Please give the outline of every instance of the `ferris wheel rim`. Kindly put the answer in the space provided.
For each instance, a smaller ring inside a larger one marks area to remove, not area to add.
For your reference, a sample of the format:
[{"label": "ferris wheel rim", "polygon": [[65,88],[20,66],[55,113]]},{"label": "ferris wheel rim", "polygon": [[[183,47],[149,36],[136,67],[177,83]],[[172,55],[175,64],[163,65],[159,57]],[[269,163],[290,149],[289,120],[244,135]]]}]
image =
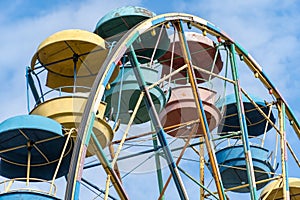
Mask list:
[{"label": "ferris wheel rim", "polygon": [[[84,148],[84,143],[86,143],[87,137],[88,126],[91,121],[94,114],[104,94],[105,88],[109,81],[110,77],[118,63],[119,62],[129,46],[136,40],[138,36],[142,34],[150,28],[156,27],[168,22],[176,20],[181,20],[188,23],[193,23],[193,25],[199,29],[204,30],[230,44],[234,44],[236,52],[242,57],[247,65],[260,80],[268,90],[272,92],[276,99],[280,99],[286,106],[287,115],[293,126],[299,138],[300,136],[300,126],[291,109],[286,102],[277,89],[263,71],[262,68],[243,47],[232,39],[223,31],[213,24],[199,17],[193,15],[181,13],[168,13],[166,14],[158,15],[139,24],[127,32],[116,45],[109,56],[105,60],[94,82],[83,116],[78,132],[78,136],[82,138],[83,142],[76,144],[74,148],[74,154],[72,157],[80,158],[78,162],[83,158],[79,154]],[[77,180],[74,177],[73,180]]]}]

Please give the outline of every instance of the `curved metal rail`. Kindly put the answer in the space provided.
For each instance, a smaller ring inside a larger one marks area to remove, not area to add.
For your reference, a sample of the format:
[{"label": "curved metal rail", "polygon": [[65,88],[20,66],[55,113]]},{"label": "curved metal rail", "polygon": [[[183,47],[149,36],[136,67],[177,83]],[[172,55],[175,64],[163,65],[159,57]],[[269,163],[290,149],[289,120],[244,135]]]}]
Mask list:
[{"label": "curved metal rail", "polygon": [[[262,68],[242,46],[229,37],[226,33],[211,23],[201,18],[192,15],[180,13],[170,13],[166,14],[163,14],[149,19],[138,25],[125,34],[112,51],[105,61],[98,74],[94,82],[82,119],[78,132],[78,139],[76,142],[72,157],[70,170],[69,172],[67,189],[65,199],[78,199],[78,193],[81,177],[81,172],[83,169],[83,163],[85,155],[85,151],[90,138],[91,133],[90,128],[101,100],[103,96],[105,88],[118,62],[129,46],[143,33],[151,27],[156,27],[174,20],[177,21],[181,20],[196,27],[204,32],[207,32],[221,40],[229,44],[233,44],[235,51],[242,57],[244,61],[254,74],[254,76],[260,80],[266,88],[276,99],[280,99],[286,107],[286,114],[298,137],[300,138],[300,126],[287,102],[284,99],[271,81],[263,71]],[[121,185],[115,184],[115,187],[121,198],[127,198]],[[110,174],[116,182],[117,178]]]}]

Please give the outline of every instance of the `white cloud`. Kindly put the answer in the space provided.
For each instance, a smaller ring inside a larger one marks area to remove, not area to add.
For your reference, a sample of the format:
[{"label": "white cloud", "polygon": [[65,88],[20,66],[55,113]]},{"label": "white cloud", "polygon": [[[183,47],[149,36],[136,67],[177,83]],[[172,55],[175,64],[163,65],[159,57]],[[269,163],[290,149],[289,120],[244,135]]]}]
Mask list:
[{"label": "white cloud", "polygon": [[11,116],[27,113],[26,101],[25,66],[29,65],[32,57],[38,46],[45,38],[58,31],[65,29],[75,28],[93,31],[99,19],[109,11],[115,8],[130,4],[135,5],[141,4],[139,0],[133,0],[129,2],[104,0],[100,1],[96,0],[88,0],[75,3],[69,2],[65,4],[62,3],[56,6],[56,10],[51,10],[49,13],[45,10],[35,15],[28,13],[31,17],[14,19],[12,15],[22,4],[22,1],[18,1],[14,3],[9,3],[6,8],[1,8],[0,19],[1,34],[0,41],[0,50],[1,54],[0,59],[0,67],[1,71],[0,76],[0,91],[1,97],[0,102],[1,106],[0,117],[0,121],[1,121]]},{"label": "white cloud", "polygon": [[[181,1],[176,5],[173,5],[174,9],[194,14],[207,20],[213,23],[219,27],[229,35],[233,39],[242,45],[254,58],[263,68],[265,72],[281,93],[291,104],[297,104],[297,96],[294,91],[300,91],[300,82],[296,75],[299,74],[298,59],[300,52],[298,45],[300,42],[299,31],[300,15],[298,14],[299,6],[298,2],[295,0],[282,1],[278,0],[273,1],[269,0],[263,1],[259,0],[249,1],[237,1],[231,0],[221,1],[213,0],[208,2],[192,0],[187,2]],[[241,81],[249,82],[251,84],[249,80],[242,79]],[[300,106],[293,106],[294,109]]]}]

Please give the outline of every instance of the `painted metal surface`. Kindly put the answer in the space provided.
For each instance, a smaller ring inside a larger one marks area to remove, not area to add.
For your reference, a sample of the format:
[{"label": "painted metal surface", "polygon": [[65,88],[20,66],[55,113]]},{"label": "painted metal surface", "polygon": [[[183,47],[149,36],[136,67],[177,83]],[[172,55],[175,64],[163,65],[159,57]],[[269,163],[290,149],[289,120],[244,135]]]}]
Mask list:
[{"label": "painted metal surface", "polygon": [[[140,87],[138,84],[131,66],[124,67],[124,74],[122,80],[121,72],[116,79],[111,85],[110,89],[105,91],[105,102],[107,102],[106,116],[111,116],[113,120],[119,120],[115,117],[119,111],[119,117],[121,124],[127,124],[133,111],[135,107],[140,94]],[[165,105],[167,100],[164,93],[161,88],[156,86],[149,91],[153,102],[154,102],[156,110],[159,114]],[[159,75],[157,70],[147,67],[141,67],[141,72],[144,75],[146,84],[150,85],[158,80]],[[144,123],[150,120],[147,107],[143,101],[140,106],[134,121],[135,125],[136,124]],[[117,105],[121,99],[120,106]]]},{"label": "painted metal surface", "polygon": [[[27,163],[27,149],[30,148],[32,156],[36,159],[32,159],[33,164],[44,164],[48,162],[40,153],[38,149],[45,153],[50,160],[54,160],[59,157],[60,151],[56,149],[56,151],[50,151],[51,147],[60,146],[58,145],[64,144],[65,139],[63,138],[61,125],[56,122],[55,121],[45,117],[33,115],[21,115],[6,120],[0,124],[0,143],[1,141],[0,152],[1,150],[0,156],[12,162],[16,162],[20,164],[24,164]],[[40,144],[36,142],[42,141],[55,136],[56,140],[49,141],[44,144]]]},{"label": "painted metal surface", "polygon": [[[133,27],[143,21],[150,18],[155,16],[154,13],[144,8],[132,6],[125,6],[111,11],[102,18],[100,20],[97,24],[94,32],[99,35],[107,41],[112,43],[112,45],[119,41],[124,34]],[[140,63],[147,63],[156,59],[162,56],[166,51],[169,47],[169,41],[167,33],[165,26],[159,26],[144,33],[139,36],[138,40],[133,43],[134,48],[136,51],[137,56]]]},{"label": "painted metal surface", "polygon": [[[161,167],[161,163],[160,158],[158,152],[155,152],[155,160],[156,172],[158,185],[159,193],[162,193],[164,185],[163,181],[163,177]],[[152,136],[153,140],[153,145],[154,149],[158,149],[158,142],[157,137],[154,133]],[[165,200],[165,196],[163,194],[161,200]]]},{"label": "painted metal surface", "polygon": [[17,200],[15,199],[24,200],[33,200],[31,199],[38,200],[59,200],[59,199],[53,196],[48,195],[40,193],[35,192],[23,191],[16,191],[12,192],[4,193],[0,194],[0,200]]},{"label": "painted metal surface", "polygon": [[[217,74],[221,71],[223,67],[223,63],[220,54],[217,50],[213,41],[206,37],[201,34],[193,32],[185,32],[185,35],[191,56],[191,61],[193,65],[214,73]],[[182,49],[181,51],[178,35],[171,35],[170,37],[171,43],[169,48],[167,52],[163,56],[159,58],[159,62],[164,65],[162,72],[162,77],[170,73],[170,69],[172,72],[185,64]],[[171,81],[177,84],[184,84],[189,83],[188,78],[188,74],[185,69],[178,74],[172,77]],[[211,77],[207,74],[197,70],[195,70],[195,75],[198,83],[202,83],[210,79],[215,77]],[[172,51],[174,47],[173,62],[172,61]]]},{"label": "painted metal surface", "polygon": [[[73,55],[76,54],[79,56],[83,56],[83,58],[78,60],[78,67],[80,67],[84,60],[86,62],[84,58],[94,51],[96,56],[92,58],[99,58],[97,59],[92,59],[88,60],[93,63],[85,63],[91,67],[95,67],[90,69],[94,74],[98,71],[102,63],[96,64],[98,62],[106,58],[108,52],[105,47],[105,41],[100,37],[96,34],[87,31],[76,29],[70,29],[57,32],[45,39],[39,46],[35,54],[32,59],[31,64],[33,70],[37,61],[47,68],[48,70],[63,76],[72,77],[74,73],[73,72]],[[82,76],[90,75],[90,71],[85,68],[82,74]]]},{"label": "painted metal surface", "polygon": [[[282,199],[283,199],[283,184],[282,179],[278,179],[278,180],[272,182],[267,185],[262,191],[260,195],[260,198],[265,200]],[[298,178],[288,178],[290,198],[292,200],[298,200],[300,197],[300,179]]]},{"label": "painted metal surface", "polygon": [[200,123],[200,126],[202,126],[203,133],[205,143],[207,148],[208,156],[211,162],[210,161],[212,168],[212,173],[220,200],[222,200],[226,199],[226,197],[224,191],[223,184],[220,180],[220,174],[219,170],[217,166],[217,162],[212,142],[212,137],[211,137],[207,121],[205,114],[204,107],[201,99],[201,95],[198,90],[197,81],[194,69],[192,65],[191,59],[191,55],[188,46],[187,41],[185,37],[183,24],[183,20],[180,19],[174,23],[175,27],[178,32],[181,44],[183,55],[184,60],[187,65],[189,80],[192,89],[195,102]]},{"label": "painted metal surface", "polygon": [[138,60],[141,64],[150,63],[150,64],[155,60],[159,58],[166,52],[169,47],[170,43],[167,33],[167,28],[163,25],[148,30],[144,33],[140,35],[136,41],[132,44],[136,52],[137,58]]},{"label": "painted metal surface", "polygon": [[[111,164],[108,160],[96,136],[93,132],[91,132],[91,136],[93,144],[95,147],[96,150],[97,148],[96,154],[100,161],[107,175],[111,177],[112,181],[111,181],[115,188],[120,198],[125,200],[129,199],[120,179],[114,170]],[[78,199],[78,196],[74,198],[74,199]],[[79,180],[77,180],[77,183],[81,181]],[[79,189],[81,188],[78,188],[78,192],[79,194]]]},{"label": "painted metal surface", "polygon": [[285,117],[286,119],[285,110],[285,106],[282,101],[278,101],[279,118],[280,126],[280,139],[281,159],[282,181],[283,187],[282,185],[283,193],[283,199],[286,200],[290,200],[290,195],[288,178],[289,174],[288,173],[288,164],[287,162],[288,158],[287,151],[286,132],[286,122]]},{"label": "painted metal surface", "polygon": [[[199,125],[197,109],[196,106],[192,90],[190,85],[185,85],[183,86],[178,86],[172,89],[171,96],[167,104],[159,116],[165,130],[168,134],[174,137],[186,137],[189,135],[191,128],[193,124],[197,124],[197,128],[195,133],[194,133],[193,137],[203,136],[203,128]],[[214,107],[216,92],[202,87],[198,87],[200,94],[201,92],[201,97],[204,107],[205,114],[206,116],[210,131],[217,127],[221,119],[221,114],[218,108]],[[173,130],[170,128],[167,127],[173,127]],[[192,123],[188,125],[188,123]]]},{"label": "painted metal surface", "polygon": [[146,83],[136,56],[133,46],[130,46],[130,61],[133,66],[135,76],[139,85],[141,90],[145,92],[144,101],[149,111],[148,111],[150,116],[158,138],[161,145],[167,161],[169,169],[171,173],[179,196],[181,200],[188,200],[189,198],[186,191],[184,184],[182,180],[176,164],[174,161],[173,156],[168,145],[163,128],[160,121],[150,94],[148,88],[146,87]]},{"label": "painted metal surface", "polygon": [[113,10],[109,12],[100,19],[97,24],[94,32],[99,35],[103,38],[107,40],[107,38],[109,38],[115,35],[118,35],[129,30],[136,25],[142,21],[146,19],[148,19],[155,16],[156,14],[144,8],[135,6],[124,6],[126,7],[121,7]]},{"label": "painted metal surface", "polygon": [[[229,132],[235,132],[240,130],[240,127],[238,119],[238,115],[235,96],[234,94],[231,94],[218,101],[216,105],[220,109],[225,109],[222,120],[218,128],[218,132],[223,136]],[[267,120],[243,94],[242,97],[243,106],[245,111],[245,115],[247,123],[247,127],[249,136],[258,136],[264,134],[264,131],[267,124]],[[250,95],[252,99],[262,110],[268,117],[269,108],[262,99]],[[269,118],[274,124],[276,120],[272,112],[269,117]],[[268,131],[273,127],[269,122],[266,131]]]},{"label": "painted metal surface", "polygon": [[[64,96],[66,97],[60,97],[49,100],[41,104],[32,110],[31,114],[39,115],[43,116],[48,117],[60,123],[63,127],[68,128],[74,128],[78,127],[80,123],[82,118],[82,114],[87,101],[87,97]],[[103,118],[104,116],[104,112],[106,107],[106,103],[102,102],[99,106],[96,119],[94,123],[93,130],[97,137],[103,148],[106,147],[113,137],[113,130]],[[87,156],[95,155],[93,147],[92,146],[89,146]],[[76,138],[76,135],[73,135],[74,139]]]},{"label": "painted metal surface", "polygon": [[[22,115],[20,116],[13,117],[6,120],[0,124],[0,155],[1,159],[0,164],[0,174],[5,177],[10,178],[26,177],[26,173],[28,162],[28,153],[30,150],[31,157],[30,162],[31,170],[30,177],[50,180],[53,176],[55,170],[62,151],[62,149],[66,140],[62,133],[62,126],[52,119],[37,115]],[[64,155],[63,161],[58,176],[59,177],[66,175],[68,171],[69,163],[72,150],[73,144],[70,142]]]},{"label": "painted metal surface", "polygon": [[232,78],[235,82],[234,87],[234,92],[236,100],[238,118],[241,132],[241,140],[243,145],[243,149],[244,153],[247,172],[247,176],[249,184],[249,190],[251,199],[256,200],[258,199],[256,186],[255,182],[254,164],[253,166],[252,154],[251,152],[248,132],[244,106],[243,106],[241,89],[239,76],[238,72],[238,68],[236,56],[235,46],[234,44],[230,44],[230,49],[229,47],[230,54],[229,54],[231,66]]},{"label": "painted metal surface", "polygon": [[[225,188],[230,188],[245,184],[249,183],[248,182],[245,157],[243,147],[241,144],[236,146],[230,146],[222,149],[216,152],[216,156],[220,167],[220,171],[222,178],[223,183]],[[269,152],[267,149],[252,145],[250,148],[252,156],[253,165],[255,172],[254,171],[256,181],[264,180],[273,177],[274,170],[268,160]],[[250,191],[248,187],[239,189],[233,191],[236,192],[240,192],[245,193]],[[265,183],[257,184],[257,189],[260,189],[268,183],[266,181]]]},{"label": "painted metal surface", "polygon": [[12,117],[0,123],[0,134],[3,135],[7,133],[5,132],[14,131],[20,129],[30,129],[44,131],[49,133],[47,134],[50,134],[43,137],[58,135],[63,137],[62,128],[60,124],[52,120],[51,119],[36,115],[20,115],[18,116]]},{"label": "painted metal surface", "polygon": [[[39,46],[31,62],[31,67],[34,71],[37,62],[48,70],[47,79],[47,86],[51,88],[57,88],[57,87],[74,85],[74,82],[77,82],[76,85],[87,86],[91,86],[97,73],[102,65],[108,53],[108,51],[105,46],[105,41],[96,34],[87,31],[76,29],[72,29],[68,30],[65,30],[55,33],[44,40]],[[119,71],[116,71],[114,76],[110,77],[112,82]],[[71,89],[63,89],[67,92],[71,92]]]},{"label": "painted metal surface", "polygon": [[27,109],[29,113],[30,111],[29,94],[29,87],[31,91],[33,96],[36,103],[37,104],[41,103],[41,99],[42,101],[43,99],[39,97],[39,94],[36,87],[34,83],[34,80],[31,73],[30,72],[31,70],[29,66],[27,66],[26,69],[26,81],[27,85],[26,83],[27,95]]},{"label": "painted metal surface", "polygon": [[[1,176],[11,179],[26,177],[27,173],[27,164],[12,163],[10,160],[9,162],[5,159],[1,159],[0,164],[0,172]],[[54,160],[53,159],[51,163],[38,164],[34,164],[30,165],[30,175],[29,179],[31,182],[31,178],[35,178],[45,180],[52,180],[56,169],[58,164],[58,159]],[[67,151],[64,156],[61,163],[57,175],[56,173],[56,178],[59,178],[67,175],[69,169],[69,165],[71,158],[72,151],[71,151],[73,147],[73,142],[69,142],[67,147]],[[63,146],[58,146],[54,148],[52,149],[59,149],[59,151],[62,147]],[[25,179],[21,180],[24,181],[28,181]]]}]

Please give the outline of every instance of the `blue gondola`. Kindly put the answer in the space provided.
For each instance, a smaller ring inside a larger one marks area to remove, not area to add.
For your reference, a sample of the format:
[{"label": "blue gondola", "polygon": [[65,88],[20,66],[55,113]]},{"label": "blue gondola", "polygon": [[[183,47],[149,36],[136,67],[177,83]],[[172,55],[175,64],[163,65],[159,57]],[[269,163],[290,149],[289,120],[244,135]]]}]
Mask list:
[{"label": "blue gondola", "polygon": [[[240,130],[240,126],[239,122],[237,109],[236,104],[236,99],[234,94],[231,94],[222,99],[217,102],[217,106],[220,110],[224,109],[223,118],[218,128],[218,132],[224,135],[230,132],[235,132]],[[263,134],[267,123],[266,119],[244,95],[243,95],[242,99],[246,117],[248,132],[248,136],[258,136]],[[269,111],[269,107],[267,107],[264,101],[259,98],[255,97],[251,97],[256,104],[261,108],[264,113],[268,116]],[[268,118],[275,124],[275,118],[272,112]],[[269,131],[272,127],[269,122],[266,131]]]},{"label": "blue gondola", "polygon": [[[62,127],[58,122],[46,117],[35,115],[23,115],[19,116],[13,117],[6,120],[0,124],[0,149],[1,165],[0,174],[8,178],[26,177],[27,164],[30,164],[31,168],[30,177],[43,179],[47,180],[51,179],[55,170],[64,145],[66,141],[62,131]],[[68,160],[70,160],[73,144],[69,142],[63,158],[63,163],[57,177],[63,176],[67,174],[69,166]]]},{"label": "blue gondola", "polygon": [[[230,188],[249,183],[248,182],[246,166],[245,157],[243,147],[243,145],[239,145],[237,146],[230,146],[222,149],[216,152],[216,156],[219,166],[220,173],[223,181],[224,188]],[[251,145],[250,149],[252,155],[253,165],[255,172],[255,180],[258,181],[268,179],[274,176],[274,170],[270,163],[268,159],[269,155],[269,151],[264,148],[252,145]],[[233,191],[242,193],[249,192],[249,187],[248,187],[238,189]],[[265,182],[256,185],[257,189],[260,189],[265,186],[268,182]]]},{"label": "blue gondola", "polygon": [[[133,27],[143,21],[150,18],[154,17],[156,14],[144,8],[133,6],[126,6],[113,10],[100,19],[97,24],[94,32],[109,42],[114,43],[118,42],[125,33]],[[133,46],[136,51],[137,56],[140,63],[146,63],[150,61],[154,53],[153,60],[154,60],[160,57],[168,50],[170,43],[167,32],[165,27],[155,27],[157,28],[148,31],[140,36],[133,44]],[[160,41],[157,43],[158,39]]]}]

